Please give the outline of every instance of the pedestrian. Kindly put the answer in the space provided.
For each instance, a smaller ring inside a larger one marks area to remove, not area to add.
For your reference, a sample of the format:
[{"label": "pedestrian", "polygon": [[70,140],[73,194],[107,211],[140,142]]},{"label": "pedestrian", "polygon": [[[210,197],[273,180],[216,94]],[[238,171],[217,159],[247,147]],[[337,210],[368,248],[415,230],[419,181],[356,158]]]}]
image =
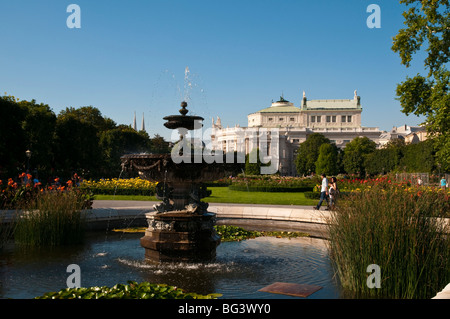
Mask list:
[{"label": "pedestrian", "polygon": [[329,205],[330,209],[335,209],[336,204],[337,200],[338,192],[337,180],[336,177],[332,177],[329,189]]},{"label": "pedestrian", "polygon": [[441,189],[444,190],[445,190],[446,186],[447,188],[447,183],[445,179],[445,176],[443,176],[440,182]]},{"label": "pedestrian", "polygon": [[328,181],[325,175],[326,174],[321,174],[322,182],[321,186],[320,199],[320,200],[316,207],[315,205],[313,208],[317,210],[319,210],[321,206],[323,201],[326,200],[326,199],[328,195]]},{"label": "pedestrian", "polygon": [[417,180],[418,187],[419,185],[420,187],[423,183],[423,182],[420,176],[419,176]]}]

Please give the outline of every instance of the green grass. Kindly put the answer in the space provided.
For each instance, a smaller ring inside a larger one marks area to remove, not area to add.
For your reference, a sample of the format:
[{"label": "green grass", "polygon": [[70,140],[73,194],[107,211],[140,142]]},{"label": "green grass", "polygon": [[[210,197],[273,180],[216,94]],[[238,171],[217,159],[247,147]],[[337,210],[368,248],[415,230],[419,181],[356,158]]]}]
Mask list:
[{"label": "green grass", "polygon": [[[228,187],[208,187],[212,192],[211,196],[203,199],[204,202],[213,203],[230,203],[253,204],[280,205],[304,205],[309,206],[317,204],[317,200],[305,198],[304,193],[298,192],[249,192],[228,190]],[[112,195],[95,195],[94,199],[99,200],[132,200],[155,201],[159,201],[153,196]]]},{"label": "green grass", "polygon": [[228,190],[228,187],[207,187],[212,191],[212,195],[202,200],[209,203],[231,203],[254,204],[279,205],[306,205],[308,206],[317,204],[317,201],[306,198],[303,193],[295,192],[249,192]]}]

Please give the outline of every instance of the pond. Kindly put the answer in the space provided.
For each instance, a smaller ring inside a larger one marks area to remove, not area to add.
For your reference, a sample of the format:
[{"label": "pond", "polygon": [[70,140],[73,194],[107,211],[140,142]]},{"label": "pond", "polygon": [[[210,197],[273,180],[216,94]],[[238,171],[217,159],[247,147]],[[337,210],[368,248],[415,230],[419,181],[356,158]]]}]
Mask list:
[{"label": "pond", "polygon": [[17,247],[12,244],[3,248],[0,252],[0,298],[29,299],[51,291],[58,291],[67,287],[66,281],[71,273],[66,272],[69,264],[79,264],[81,271],[81,287],[106,286],[111,287],[118,283],[126,283],[130,280],[138,282],[146,281],[156,283],[163,283],[179,287],[188,292],[194,292],[202,294],[219,293],[223,295],[220,299],[259,299],[300,298],[283,295],[257,291],[275,282],[281,282],[314,285],[324,287],[306,298],[309,299],[334,299],[341,298],[341,293],[333,275],[333,271],[329,258],[325,240],[314,238],[287,238],[264,237],[236,242],[223,242],[218,246],[216,259],[209,263],[166,263],[158,264],[149,262],[144,259],[144,250],[140,245],[139,239],[143,233],[117,233],[93,232],[88,234],[86,241],[83,245],[41,249],[26,249]]}]

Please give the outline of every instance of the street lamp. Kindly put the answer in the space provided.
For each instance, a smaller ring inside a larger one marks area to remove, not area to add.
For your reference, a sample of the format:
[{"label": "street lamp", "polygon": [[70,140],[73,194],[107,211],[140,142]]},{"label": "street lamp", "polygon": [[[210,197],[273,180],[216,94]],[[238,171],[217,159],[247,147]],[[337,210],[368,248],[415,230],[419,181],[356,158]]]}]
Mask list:
[{"label": "street lamp", "polygon": [[24,153],[26,153],[27,159],[27,170],[29,173],[30,160],[32,153],[30,150],[28,150]]}]

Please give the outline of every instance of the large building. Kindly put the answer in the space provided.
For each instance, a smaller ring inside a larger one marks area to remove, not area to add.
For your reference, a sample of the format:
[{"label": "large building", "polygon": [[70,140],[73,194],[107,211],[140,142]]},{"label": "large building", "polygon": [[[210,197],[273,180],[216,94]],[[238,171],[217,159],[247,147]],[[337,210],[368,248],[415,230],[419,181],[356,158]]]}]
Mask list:
[{"label": "large building", "polygon": [[[278,172],[283,175],[297,175],[294,161],[295,153],[300,143],[304,142],[311,133],[321,133],[339,147],[342,148],[355,137],[367,137],[380,145],[380,137],[383,132],[376,127],[362,127],[361,122],[362,108],[359,97],[355,90],[353,99],[308,100],[304,92],[299,107],[281,97],[279,101],[273,103],[268,107],[248,115],[248,127],[243,127],[223,128],[219,117],[216,122],[212,121],[211,145],[214,150],[221,150],[225,152],[240,151],[248,154],[255,145],[260,145],[252,141],[251,136],[258,135],[259,130],[269,135],[276,130],[278,139],[278,146],[277,153],[279,158],[278,165]],[[270,157],[270,146],[264,151]]]}]

